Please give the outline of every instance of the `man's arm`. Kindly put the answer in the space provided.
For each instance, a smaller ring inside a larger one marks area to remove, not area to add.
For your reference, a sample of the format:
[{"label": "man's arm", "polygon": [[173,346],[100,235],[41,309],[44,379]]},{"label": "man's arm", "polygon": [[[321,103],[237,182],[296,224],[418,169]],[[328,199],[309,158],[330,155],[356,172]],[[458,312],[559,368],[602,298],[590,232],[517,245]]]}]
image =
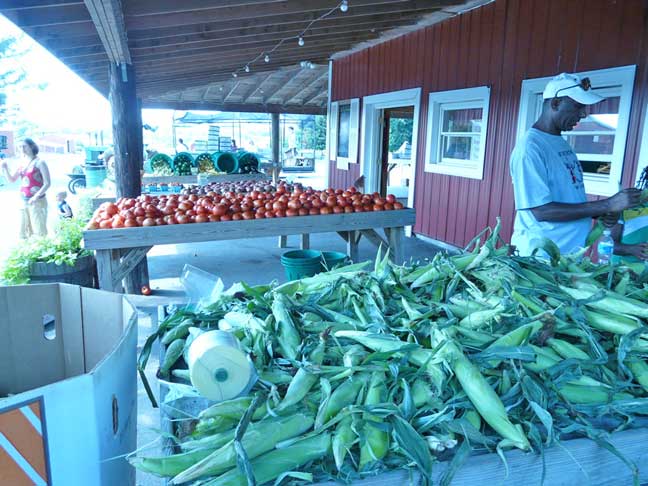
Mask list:
[{"label": "man's arm", "polygon": [[603,200],[572,204],[564,203],[552,202],[530,209],[534,216],[539,221],[556,222],[566,222],[586,218],[592,218],[601,216],[607,213],[618,213],[628,208],[638,205],[640,201],[641,191],[633,188],[623,190],[611,197]]}]

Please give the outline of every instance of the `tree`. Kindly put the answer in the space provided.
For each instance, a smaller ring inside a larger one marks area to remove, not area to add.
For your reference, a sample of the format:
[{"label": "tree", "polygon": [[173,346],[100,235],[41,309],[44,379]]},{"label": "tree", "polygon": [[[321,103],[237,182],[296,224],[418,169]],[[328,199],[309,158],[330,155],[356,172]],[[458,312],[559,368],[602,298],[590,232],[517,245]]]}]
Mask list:
[{"label": "tree", "polygon": [[390,130],[389,137],[389,152],[395,152],[402,146],[405,141],[411,144],[412,140],[413,126],[413,119],[409,118],[390,118],[389,123]]}]

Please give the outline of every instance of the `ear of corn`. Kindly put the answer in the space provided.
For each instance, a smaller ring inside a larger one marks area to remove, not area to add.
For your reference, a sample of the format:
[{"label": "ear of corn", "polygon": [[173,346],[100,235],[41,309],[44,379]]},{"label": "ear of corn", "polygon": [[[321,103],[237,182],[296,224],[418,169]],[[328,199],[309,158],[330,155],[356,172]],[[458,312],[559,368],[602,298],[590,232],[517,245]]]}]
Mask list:
[{"label": "ear of corn", "polygon": [[[296,414],[285,418],[279,423],[274,421],[262,422],[253,430],[247,432],[243,437],[242,444],[249,458],[251,459],[271,450],[281,441],[301,435],[312,427],[314,421],[312,416],[301,414]],[[174,477],[170,484],[180,484],[207,476],[219,474],[235,466],[237,455],[232,442],[230,442],[195,464]]]},{"label": "ear of corn", "polygon": [[[383,422],[382,418],[370,413],[364,413],[365,424],[364,429],[364,439],[361,443],[359,469],[363,470],[370,464],[376,461],[380,461],[387,453],[389,446],[389,434],[375,425]],[[368,390],[366,395],[365,404],[369,406],[378,404],[386,401],[387,390],[385,384],[385,375],[381,372],[376,372],[372,374]]]},{"label": "ear of corn", "polygon": [[[305,439],[285,448],[271,451],[251,461],[252,468],[257,484],[265,484],[274,480],[284,473],[294,470],[300,466],[309,462],[320,458],[330,452],[331,438],[327,432],[315,437]],[[248,486],[248,479],[235,468],[214,479],[203,484],[202,486]]]}]

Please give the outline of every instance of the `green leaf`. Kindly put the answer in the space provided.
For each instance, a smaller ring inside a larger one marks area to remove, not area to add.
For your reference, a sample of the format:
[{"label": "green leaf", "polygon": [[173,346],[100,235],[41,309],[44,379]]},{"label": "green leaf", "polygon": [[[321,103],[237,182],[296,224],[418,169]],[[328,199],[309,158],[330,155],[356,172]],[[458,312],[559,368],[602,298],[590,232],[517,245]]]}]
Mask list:
[{"label": "green leaf", "polygon": [[432,458],[427,443],[423,438],[409,423],[399,416],[393,416],[391,419],[396,439],[399,445],[410,459],[415,462],[420,471],[428,480],[431,479],[432,465]]}]

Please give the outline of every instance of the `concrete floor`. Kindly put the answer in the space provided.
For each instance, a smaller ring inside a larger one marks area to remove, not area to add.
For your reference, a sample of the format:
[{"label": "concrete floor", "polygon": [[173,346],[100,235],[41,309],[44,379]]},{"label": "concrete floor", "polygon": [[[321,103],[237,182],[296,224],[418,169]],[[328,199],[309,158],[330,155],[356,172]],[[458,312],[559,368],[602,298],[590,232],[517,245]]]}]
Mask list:
[{"label": "concrete floor", "polygon": [[[282,282],[286,279],[279,259],[284,251],[298,248],[299,236],[288,237],[288,249],[278,249],[278,238],[268,238],[194,244],[172,245],[154,247],[148,255],[149,272],[153,291],[159,295],[180,295],[184,293],[179,278],[185,264],[191,265],[221,278],[227,287],[241,280],[250,284],[261,284],[276,280]],[[157,440],[159,425],[159,409],[153,409],[140,382],[138,386],[138,448],[149,446],[145,454],[151,456],[160,454]],[[431,257],[436,251],[435,247],[417,238],[405,238],[405,259],[419,260]],[[321,250],[345,252],[345,243],[336,233],[311,234],[311,248]],[[139,345],[142,346],[148,335],[152,333],[156,324],[147,314],[140,314]],[[155,373],[158,367],[158,350],[154,349],[147,367],[147,375],[154,390],[159,391]],[[136,485],[141,486],[159,486],[163,484],[161,479],[138,471]],[[360,260],[373,260],[377,249],[363,238],[360,243]]]}]

